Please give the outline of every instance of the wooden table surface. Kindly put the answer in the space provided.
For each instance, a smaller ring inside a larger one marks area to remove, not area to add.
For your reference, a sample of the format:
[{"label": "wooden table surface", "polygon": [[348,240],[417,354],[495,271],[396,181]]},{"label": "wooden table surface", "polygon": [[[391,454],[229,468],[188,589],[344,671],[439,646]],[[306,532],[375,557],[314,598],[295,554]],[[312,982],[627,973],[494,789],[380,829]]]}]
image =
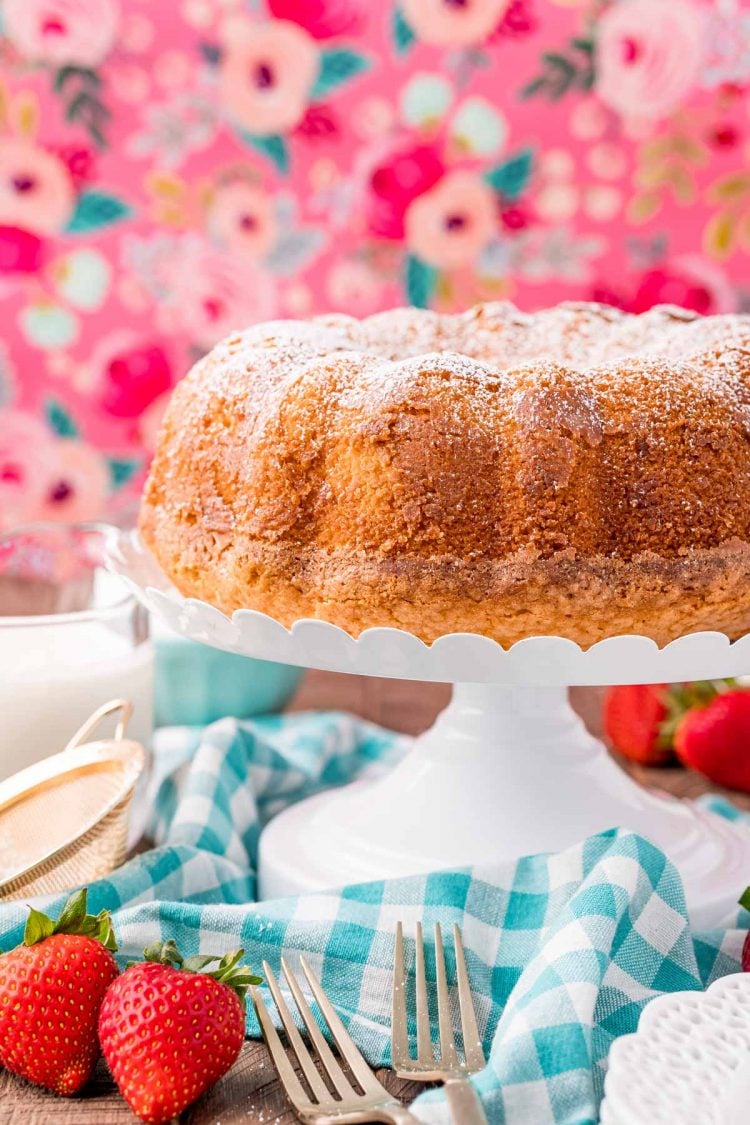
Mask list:
[{"label": "wooden table surface", "polygon": [[[408,733],[418,733],[427,728],[447,702],[450,690],[449,686],[311,672],[304,679],[291,706],[293,710],[334,708],[348,710],[385,726]],[[230,1073],[179,1118],[181,1125],[288,1125],[298,1120],[290,1111],[263,1044],[248,1040]],[[136,1120],[117,1093],[102,1062],[83,1096],[61,1100],[0,1071],[0,1125],[123,1125]],[[683,796],[695,796],[711,787],[698,775],[678,769],[636,769],[632,771],[640,782]],[[573,689],[573,703],[593,733],[600,734],[601,693],[600,689]],[[407,1103],[419,1092],[420,1086],[397,1079],[389,1071],[379,1073],[385,1085]],[[750,798],[729,794],[738,803],[750,809]]]}]

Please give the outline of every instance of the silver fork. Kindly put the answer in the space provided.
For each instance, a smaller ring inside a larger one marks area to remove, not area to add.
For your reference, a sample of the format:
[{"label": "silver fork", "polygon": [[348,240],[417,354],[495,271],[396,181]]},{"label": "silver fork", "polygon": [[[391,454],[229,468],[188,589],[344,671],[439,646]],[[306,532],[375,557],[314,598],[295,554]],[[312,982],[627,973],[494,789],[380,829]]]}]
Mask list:
[{"label": "silver fork", "polygon": [[442,935],[439,923],[435,925],[436,980],[440,1042],[440,1059],[436,1059],[431,1038],[423,940],[421,923],[416,926],[416,963],[415,968],[417,1047],[417,1059],[410,1055],[405,992],[406,976],[404,953],[403,925],[399,922],[396,931],[393,984],[391,1047],[393,1068],[399,1076],[417,1081],[439,1081],[445,1084],[446,1095],[454,1120],[461,1125],[487,1125],[487,1119],[479,1099],[468,1078],[485,1067],[486,1061],[477,1027],[460,930],[456,924],[453,928],[458,992],[464,1048],[464,1060],[459,1059],[453,1034]]},{"label": "silver fork", "polygon": [[310,1091],[306,1092],[284,1047],[257,988],[251,987],[251,995],[265,1041],[287,1096],[301,1120],[309,1125],[347,1125],[366,1122],[386,1122],[392,1125],[419,1125],[418,1120],[401,1105],[377,1079],[351,1038],[305,959],[300,957],[301,967],[342,1058],[346,1062],[362,1092],[358,1091],[343,1070],[325,1039],[295,976],[283,957],[280,963],[284,977],[325,1074],[336,1091],[334,1096],[324,1081],[300,1032],[268,963],[263,963],[264,974],[288,1039]]}]

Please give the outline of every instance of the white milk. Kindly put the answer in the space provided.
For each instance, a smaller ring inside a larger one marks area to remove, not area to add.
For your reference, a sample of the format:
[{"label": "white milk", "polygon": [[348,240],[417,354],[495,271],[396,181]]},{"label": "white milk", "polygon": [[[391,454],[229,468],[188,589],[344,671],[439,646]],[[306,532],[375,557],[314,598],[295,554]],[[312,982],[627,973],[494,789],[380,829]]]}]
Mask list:
[{"label": "white milk", "polygon": [[[134,646],[130,634],[122,635],[123,622],[91,619],[73,622],[69,616],[56,622],[54,618],[16,618],[17,624],[0,623],[0,780],[38,760],[63,749],[68,740],[97,707],[111,699],[125,697],[134,703],[134,713],[128,727],[128,736],[150,747],[153,709],[153,652],[150,640]],[[105,737],[112,731],[104,726],[91,737]]]}]

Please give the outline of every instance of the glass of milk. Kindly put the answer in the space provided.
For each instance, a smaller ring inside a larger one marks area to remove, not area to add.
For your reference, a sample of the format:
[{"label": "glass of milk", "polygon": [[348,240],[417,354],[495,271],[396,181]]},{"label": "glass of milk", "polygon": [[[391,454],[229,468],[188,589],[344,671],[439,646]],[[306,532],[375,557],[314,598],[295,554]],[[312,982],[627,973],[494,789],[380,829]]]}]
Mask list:
[{"label": "glass of milk", "polygon": [[100,524],[70,526],[37,523],[0,536],[0,780],[61,749],[94,710],[111,699],[126,697],[135,705],[127,736],[150,748],[153,719],[153,655],[146,612],[120,580],[106,572],[101,564],[101,549],[108,529]]}]

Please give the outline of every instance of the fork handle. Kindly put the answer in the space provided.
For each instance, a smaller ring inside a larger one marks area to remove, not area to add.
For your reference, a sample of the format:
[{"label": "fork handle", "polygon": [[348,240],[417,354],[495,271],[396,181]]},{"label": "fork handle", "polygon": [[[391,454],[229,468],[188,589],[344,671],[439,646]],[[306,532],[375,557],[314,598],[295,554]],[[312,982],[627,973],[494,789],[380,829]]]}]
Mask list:
[{"label": "fork handle", "polygon": [[472,1084],[467,1079],[453,1079],[445,1082],[444,1088],[452,1116],[456,1125],[488,1125],[487,1118],[478,1095]]}]

